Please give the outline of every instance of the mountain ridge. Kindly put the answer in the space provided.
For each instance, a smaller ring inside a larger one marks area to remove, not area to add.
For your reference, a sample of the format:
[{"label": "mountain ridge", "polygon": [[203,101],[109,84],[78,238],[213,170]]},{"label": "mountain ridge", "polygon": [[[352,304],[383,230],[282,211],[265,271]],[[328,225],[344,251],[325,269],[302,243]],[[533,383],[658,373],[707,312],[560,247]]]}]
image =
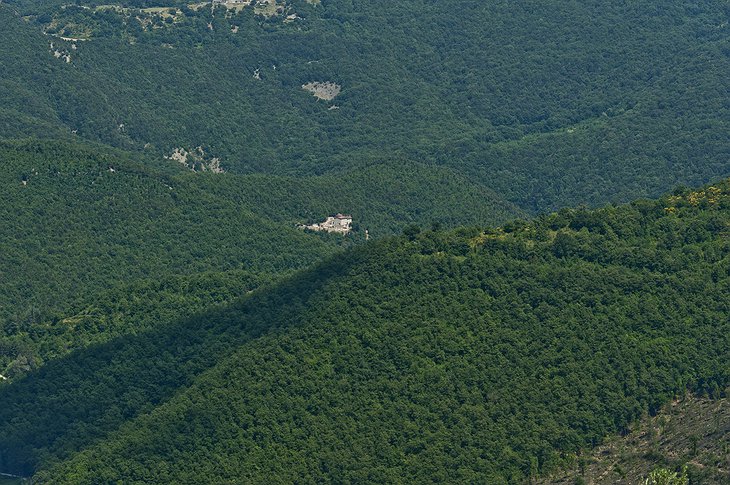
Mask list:
[{"label": "mountain ridge", "polygon": [[[247,5],[130,0],[105,6],[102,0],[0,0],[0,166],[0,469],[44,483],[74,483],[403,482],[530,483],[587,462],[588,451],[680,395],[727,398],[730,355],[730,180],[730,9],[720,0],[696,3],[650,0],[627,2],[416,0],[389,2],[274,0]],[[301,229],[340,212],[353,215],[352,231],[343,236]],[[653,454],[653,463],[679,471],[683,462]],[[722,475],[722,447],[703,463]],[[690,469],[691,484],[714,475]]]},{"label": "mountain ridge", "polygon": [[[46,459],[37,479],[73,483],[123,478],[129,482],[258,479],[269,475],[286,481],[295,476],[319,480],[335,476],[354,480],[475,479],[514,483],[561,466],[583,448],[599,443],[605,434],[620,431],[644,413],[658,410],[665,401],[686,389],[719,397],[728,382],[726,314],[730,247],[727,240],[730,185],[724,182],[700,190],[679,192],[664,199],[596,210],[565,210],[532,222],[511,223],[498,230],[414,233],[357,246],[283,283],[282,290],[260,291],[226,310],[198,317],[200,322],[156,339],[146,335],[128,348],[147,347],[133,362],[110,356],[92,382],[108,382],[108,405],[87,404],[105,413],[124,401],[138,410],[129,419],[87,422],[82,409],[76,418],[98,429],[90,435],[106,438],[69,455],[79,437],[53,438],[54,446],[41,445],[50,414],[43,407],[71,395],[59,389],[44,397],[28,390],[62,380],[32,374],[2,390],[9,409],[35,409],[35,438],[5,435],[4,443],[36,443],[62,460]],[[163,387],[154,383],[158,366],[170,366],[182,386],[149,408],[142,404],[144,394]],[[165,345],[179,355],[142,362],[142,355],[160,356],[153,342],[171,338],[189,343]],[[68,375],[68,388],[85,389],[84,377]],[[196,361],[210,367],[183,379],[181,369],[196,369]],[[255,339],[234,335],[253,324]],[[47,369],[74,369],[60,359]],[[12,455],[6,447],[0,455],[6,468]],[[133,390],[135,399],[112,397]],[[81,425],[67,422],[69,431]]]},{"label": "mountain ridge", "polygon": [[[163,157],[182,147],[189,151],[201,146],[228,171],[303,176],[341,172],[389,157],[447,166],[532,214],[584,203],[594,206],[658,195],[678,184],[697,186],[728,174],[726,78],[723,74],[729,58],[723,6],[713,1],[696,8],[646,0],[631,6],[588,4],[578,9],[564,2],[517,7],[521,19],[518,23],[506,4],[490,4],[467,10],[410,0],[408,4],[351,7],[337,0],[316,6],[294,1],[285,6],[308,12],[304,20],[291,23],[255,15],[248,7],[237,13],[203,9],[171,23],[160,20],[160,28],[133,30],[136,20],[121,22],[113,12],[47,7],[53,15],[102,26],[98,40],[77,43],[70,63],[60,62],[43,45],[55,38],[41,34],[48,21],[13,19],[7,42],[16,37],[17,51],[5,53],[7,109],[32,117],[44,127],[55,117],[58,131],[78,131],[77,136]],[[333,102],[339,109],[310,97],[300,86],[313,82],[337,81],[343,90]],[[601,120],[587,132],[574,126],[587,120]],[[473,35],[464,37],[453,26],[457,19]],[[23,103],[30,92],[39,102],[36,108]],[[45,129],[18,129],[42,136]],[[387,51],[386,61],[374,55]],[[462,55],[445,56],[459,49]]]}]

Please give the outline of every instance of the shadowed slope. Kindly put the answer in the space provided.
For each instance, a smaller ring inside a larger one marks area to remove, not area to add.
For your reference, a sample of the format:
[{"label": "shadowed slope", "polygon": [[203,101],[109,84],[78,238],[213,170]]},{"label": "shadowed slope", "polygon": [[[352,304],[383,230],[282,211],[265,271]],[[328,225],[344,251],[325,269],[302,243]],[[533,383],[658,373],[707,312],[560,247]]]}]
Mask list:
[{"label": "shadowed slope", "polygon": [[329,279],[347,270],[347,266],[332,262],[291,278],[285,283],[258,292],[229,307],[199,314],[178,322],[161,324],[155,329],[76,352],[67,357],[49,362],[36,372],[0,390],[3,406],[0,410],[1,436],[0,466],[4,469],[27,475],[46,460],[55,460],[90,445],[141,412],[148,412],[194,380],[195,376],[228,355],[240,345],[263,334],[298,322],[297,313],[312,294]]},{"label": "shadowed slope", "polygon": [[[133,411],[109,426],[100,415],[76,445],[74,432],[88,426],[80,414],[65,422],[60,439],[53,441],[53,414],[62,403],[71,403],[57,377],[39,373],[2,390],[9,407],[0,417],[11,425],[2,440],[7,467],[42,467],[37,478],[60,483],[88,483],[121,479],[130,483],[153,482],[297,480],[422,481],[429,479],[518,483],[569,462],[576,453],[629,426],[631,422],[688,389],[717,396],[729,381],[730,247],[727,237],[730,184],[724,184],[613,209],[563,211],[530,223],[512,223],[497,231],[427,232],[361,246],[281,286],[264,291],[224,311],[201,317],[200,325],[187,324],[136,343],[117,355],[110,345],[100,373],[92,377],[93,351],[81,354],[89,391],[101,385],[103,398],[95,409],[121,410],[131,399]],[[147,367],[132,353],[140,345]],[[27,442],[52,453],[33,452]]]}]

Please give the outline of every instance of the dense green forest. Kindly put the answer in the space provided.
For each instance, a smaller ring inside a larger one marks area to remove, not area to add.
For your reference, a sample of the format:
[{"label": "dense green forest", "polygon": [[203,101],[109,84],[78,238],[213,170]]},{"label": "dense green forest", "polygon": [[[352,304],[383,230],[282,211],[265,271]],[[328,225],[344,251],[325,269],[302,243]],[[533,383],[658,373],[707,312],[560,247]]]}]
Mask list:
[{"label": "dense green forest", "polygon": [[[229,292],[232,298],[248,278],[270,277],[306,266],[342,248],[363,240],[365,228],[374,236],[391,234],[411,222],[427,226],[434,222],[447,226],[505,219],[521,212],[509,204],[500,202],[492,192],[446,169],[432,169],[413,163],[397,162],[351,171],[344,175],[295,178],[264,175],[196,174],[180,169],[155,170],[153,161],[142,165],[124,153],[70,142],[25,141],[0,143],[0,182],[4,188],[0,197],[0,240],[2,285],[0,289],[0,374],[11,378],[22,369],[36,366],[61,351],[118,335],[124,329],[140,328],[140,322],[124,318],[125,324],[113,330],[108,322],[96,321],[83,331],[83,325],[69,325],[78,315],[103,314],[98,305],[109,300],[109,291],[136,294],[137,283],[150,298],[166,301],[167,295],[151,296],[149,281],[171,279],[181,287],[207,274],[208,291]],[[353,213],[358,230],[347,236],[304,233],[295,224],[313,222],[345,209]],[[196,291],[173,291],[184,303],[178,307],[180,317],[183,310],[202,309],[209,300]],[[63,344],[42,344],[49,334],[63,334]],[[156,312],[137,317],[149,322]],[[469,211],[461,210],[460,203],[469,204]]]},{"label": "dense green forest", "polygon": [[[81,1],[78,6],[19,0],[0,5],[1,43],[14,46],[0,53],[2,71],[0,121],[5,136],[75,136],[135,151],[169,156],[177,147],[190,151],[200,146],[227,171],[301,175],[336,173],[395,158],[451,167],[531,213],[572,205],[627,201],[640,196],[656,196],[679,183],[696,186],[728,173],[730,44],[726,1],[680,2],[465,1],[354,2],[330,0],[314,5],[303,0],[275,1],[281,12],[253,8],[191,8],[180,2],[122,2],[118,8],[98,7],[101,2]],[[331,101],[317,99],[301,87],[310,82],[336,82],[342,89]]]},{"label": "dense green forest", "polygon": [[[289,0],[200,3],[175,0],[0,0],[0,387],[0,472],[32,477],[40,483],[96,483],[389,482],[523,483],[578,464],[581,454],[687,390],[712,399],[725,394],[730,376],[730,181],[730,119],[730,6],[725,1],[411,0],[388,2]],[[345,236],[301,229],[336,213],[352,214],[354,229]]]},{"label": "dense green forest", "polygon": [[624,431],[634,420],[686,391],[719,397],[730,382],[730,181],[692,191],[681,188],[657,201],[644,200],[598,210],[568,209],[527,222],[514,222],[497,229],[420,230],[410,226],[402,236],[359,245],[277,283],[268,283],[231,305],[186,317],[51,361],[39,370],[0,390],[1,467],[56,483],[154,482],[323,481],[419,482],[433,480],[462,482],[517,483],[573,462],[579,450],[598,444],[606,434]]}]

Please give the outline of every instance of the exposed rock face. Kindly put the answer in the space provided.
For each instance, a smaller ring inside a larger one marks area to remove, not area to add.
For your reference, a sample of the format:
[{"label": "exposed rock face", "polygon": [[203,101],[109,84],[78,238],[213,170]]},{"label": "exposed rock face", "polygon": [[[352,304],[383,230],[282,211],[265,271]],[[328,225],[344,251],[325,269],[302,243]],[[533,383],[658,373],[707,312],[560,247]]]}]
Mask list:
[{"label": "exposed rock face", "polygon": [[70,52],[60,47],[57,47],[52,41],[50,44],[50,50],[53,55],[56,59],[61,59],[67,63],[71,63],[71,57]]},{"label": "exposed rock face", "polygon": [[221,166],[219,158],[207,158],[205,152],[202,147],[198,147],[194,150],[190,152],[180,146],[173,151],[171,155],[165,157],[166,159],[173,160],[183,165],[192,171],[197,172],[201,172],[224,173],[225,171]]},{"label": "exposed rock face", "polygon": [[302,89],[310,92],[319,99],[327,100],[328,101],[334,99],[341,91],[341,86],[335,83],[329,82],[312,82],[302,85]]}]

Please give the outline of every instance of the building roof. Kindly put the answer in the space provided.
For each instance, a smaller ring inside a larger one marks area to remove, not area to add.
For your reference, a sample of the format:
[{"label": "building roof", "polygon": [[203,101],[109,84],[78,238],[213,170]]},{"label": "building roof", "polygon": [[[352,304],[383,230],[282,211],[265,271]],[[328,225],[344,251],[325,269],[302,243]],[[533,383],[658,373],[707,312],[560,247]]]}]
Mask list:
[{"label": "building roof", "polygon": [[340,213],[339,213],[334,216],[337,219],[352,219],[352,216],[350,215],[344,215]]}]

